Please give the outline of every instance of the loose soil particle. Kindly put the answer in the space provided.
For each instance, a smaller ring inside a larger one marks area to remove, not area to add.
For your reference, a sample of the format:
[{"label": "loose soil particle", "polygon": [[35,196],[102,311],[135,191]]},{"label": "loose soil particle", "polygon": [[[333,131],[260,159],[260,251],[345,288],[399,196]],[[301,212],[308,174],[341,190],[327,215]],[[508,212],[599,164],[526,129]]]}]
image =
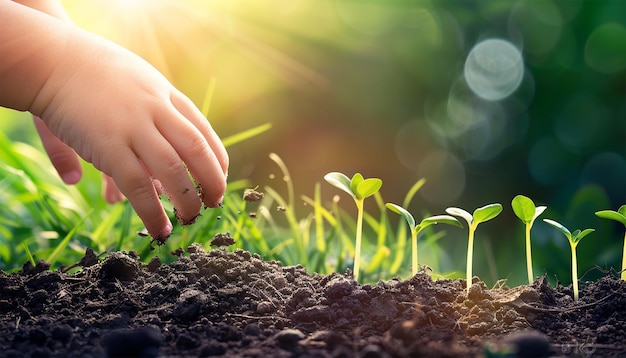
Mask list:
[{"label": "loose soil particle", "polygon": [[75,273],[50,272],[48,264],[26,265],[21,272],[12,274],[0,273],[0,351],[3,357],[203,357],[211,356],[254,357],[476,357],[486,352],[517,352],[520,357],[578,356],[626,357],[626,291],[624,281],[609,276],[583,286],[579,302],[571,300],[571,287],[550,287],[545,278],[540,278],[531,286],[488,288],[476,277],[468,295],[463,280],[434,280],[423,272],[407,280],[394,279],[371,285],[356,284],[349,273],[328,275],[308,274],[303,267],[264,261],[257,255],[239,250],[232,253],[217,249],[206,252],[200,245],[193,245],[172,264],[162,265],[157,259],[143,266],[135,253],[115,252],[94,265],[92,256],[87,266]]}]

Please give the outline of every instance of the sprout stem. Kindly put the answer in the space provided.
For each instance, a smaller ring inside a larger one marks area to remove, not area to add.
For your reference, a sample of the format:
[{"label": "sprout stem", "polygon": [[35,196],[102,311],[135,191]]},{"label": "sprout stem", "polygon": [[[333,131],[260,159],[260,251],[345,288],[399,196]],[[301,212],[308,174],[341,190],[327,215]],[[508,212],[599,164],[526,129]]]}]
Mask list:
[{"label": "sprout stem", "polygon": [[417,274],[418,270],[418,261],[417,242],[418,230],[412,230],[411,234],[412,240],[412,274],[413,276]]},{"label": "sprout stem", "polygon": [[573,243],[571,244],[572,266],[572,279],[573,291],[574,299],[576,302],[579,298],[579,291],[577,273],[577,260],[576,251],[577,243]]},{"label": "sprout stem", "polygon": [[526,251],[527,269],[529,285],[532,285],[534,278],[532,265],[531,252],[531,247],[530,234],[532,225],[532,221],[531,223],[526,223]]},{"label": "sprout stem", "polygon": [[468,245],[467,257],[466,276],[466,290],[468,294],[472,283],[472,278],[473,276],[472,271],[473,249],[474,235],[477,225],[472,224],[469,226]]},{"label": "sprout stem", "polygon": [[356,237],[355,250],[354,265],[353,267],[354,271],[353,276],[354,274],[354,280],[358,282],[360,266],[361,243],[362,237],[363,215],[363,200],[355,200],[357,208],[357,220]]},{"label": "sprout stem", "polygon": [[624,237],[623,256],[622,261],[621,274],[621,278],[622,280],[626,280],[626,233],[625,231]]}]

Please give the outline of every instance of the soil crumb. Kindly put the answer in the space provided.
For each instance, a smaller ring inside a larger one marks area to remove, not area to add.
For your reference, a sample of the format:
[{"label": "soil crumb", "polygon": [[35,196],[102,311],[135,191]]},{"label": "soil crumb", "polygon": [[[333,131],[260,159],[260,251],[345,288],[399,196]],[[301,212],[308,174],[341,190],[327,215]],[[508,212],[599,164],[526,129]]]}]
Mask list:
[{"label": "soil crumb", "polygon": [[256,191],[255,189],[245,189],[243,195],[243,200],[247,201],[248,202],[253,202],[258,201],[264,198],[264,193]]}]

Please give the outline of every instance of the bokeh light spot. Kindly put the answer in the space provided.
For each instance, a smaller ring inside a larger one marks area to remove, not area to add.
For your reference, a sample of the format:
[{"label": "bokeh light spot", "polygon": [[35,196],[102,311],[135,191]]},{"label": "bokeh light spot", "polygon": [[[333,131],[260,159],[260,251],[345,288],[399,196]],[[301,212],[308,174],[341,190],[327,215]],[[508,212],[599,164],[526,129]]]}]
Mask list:
[{"label": "bokeh light spot", "polygon": [[588,38],[585,47],[585,62],[591,68],[599,72],[610,74],[623,70],[626,66],[626,30],[623,26],[613,23],[605,24],[595,29]]},{"label": "bokeh light spot", "polygon": [[508,96],[517,89],[521,82],[524,74],[524,65],[520,51],[513,45],[510,42],[498,39],[490,39],[479,43],[471,50],[466,60],[464,70],[464,75],[467,83],[474,93],[482,98],[489,100],[499,100]]}]

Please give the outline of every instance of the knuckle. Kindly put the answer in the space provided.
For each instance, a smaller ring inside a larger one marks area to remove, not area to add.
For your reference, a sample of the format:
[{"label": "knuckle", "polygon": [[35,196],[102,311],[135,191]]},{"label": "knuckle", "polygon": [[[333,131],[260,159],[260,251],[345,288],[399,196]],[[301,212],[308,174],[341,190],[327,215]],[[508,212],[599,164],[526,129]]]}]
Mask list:
[{"label": "knuckle", "polygon": [[165,175],[167,176],[178,177],[179,175],[187,170],[181,159],[176,156],[172,156],[172,157],[167,158],[165,164]]},{"label": "knuckle", "polygon": [[152,202],[156,201],[156,195],[154,187],[150,182],[147,183],[143,180],[138,180],[131,184],[131,185],[126,196],[128,197],[131,202],[138,204],[148,202],[152,204]]},{"label": "knuckle", "polygon": [[206,156],[210,153],[210,148],[208,144],[204,138],[198,135],[197,136],[193,136],[190,140],[188,144],[188,155],[192,158],[198,158]]}]

